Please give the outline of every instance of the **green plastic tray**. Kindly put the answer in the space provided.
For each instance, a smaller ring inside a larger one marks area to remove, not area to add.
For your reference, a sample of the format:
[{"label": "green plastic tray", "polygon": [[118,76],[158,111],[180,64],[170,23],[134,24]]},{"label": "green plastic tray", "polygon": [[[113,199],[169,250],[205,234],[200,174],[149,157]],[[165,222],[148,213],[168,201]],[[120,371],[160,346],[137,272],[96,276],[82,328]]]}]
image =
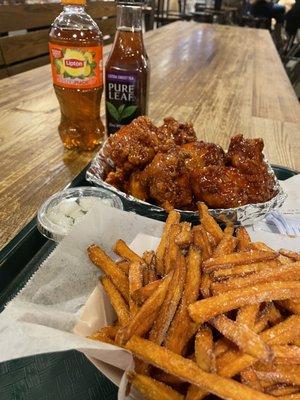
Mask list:
[{"label": "green plastic tray", "polygon": [[[0,400],[88,400],[117,399],[117,387],[113,384],[86,359],[84,355],[76,351],[66,351],[68,352],[52,353],[14,360],[0,364]],[[0,296],[0,310],[25,284],[38,267],[41,261],[46,258],[55,245],[51,242],[44,239],[37,232],[35,221],[33,221],[0,253],[0,278],[5,277],[6,286],[2,288]],[[272,166],[279,180],[286,180],[298,172],[277,166]],[[87,185],[84,179],[85,170],[73,182],[71,186]],[[27,247],[27,254],[23,253]],[[15,267],[10,269],[11,265]]]}]

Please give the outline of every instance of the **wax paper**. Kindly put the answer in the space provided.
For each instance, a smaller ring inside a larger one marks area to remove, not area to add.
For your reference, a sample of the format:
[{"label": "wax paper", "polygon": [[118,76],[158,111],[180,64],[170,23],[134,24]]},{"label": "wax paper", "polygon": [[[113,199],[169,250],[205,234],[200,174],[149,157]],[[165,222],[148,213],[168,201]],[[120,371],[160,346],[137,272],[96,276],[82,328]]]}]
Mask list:
[{"label": "wax paper", "polygon": [[[115,346],[85,338],[101,327],[114,320],[114,313],[99,281],[100,270],[90,262],[86,250],[91,243],[97,243],[113,257],[117,258],[111,250],[114,243],[120,238],[132,244],[132,248],[141,254],[148,249],[155,249],[161,235],[163,223],[134,214],[103,206],[98,204],[89,213],[56,248],[23,289],[7,306],[0,316],[0,362],[8,360],[37,354],[75,349],[82,352],[107,376],[115,383],[119,385],[125,369],[132,367],[132,358],[130,353]],[[119,399],[125,398],[126,379],[124,378],[120,388]]]}]

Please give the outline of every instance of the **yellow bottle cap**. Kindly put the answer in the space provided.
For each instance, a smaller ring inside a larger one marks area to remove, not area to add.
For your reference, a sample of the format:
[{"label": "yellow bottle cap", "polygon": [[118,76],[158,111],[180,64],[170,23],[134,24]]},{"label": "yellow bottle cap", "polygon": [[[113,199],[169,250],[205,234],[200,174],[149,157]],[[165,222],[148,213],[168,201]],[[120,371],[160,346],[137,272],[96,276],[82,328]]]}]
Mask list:
[{"label": "yellow bottle cap", "polygon": [[84,5],[86,4],[86,0],[61,0],[61,3],[67,5]]}]

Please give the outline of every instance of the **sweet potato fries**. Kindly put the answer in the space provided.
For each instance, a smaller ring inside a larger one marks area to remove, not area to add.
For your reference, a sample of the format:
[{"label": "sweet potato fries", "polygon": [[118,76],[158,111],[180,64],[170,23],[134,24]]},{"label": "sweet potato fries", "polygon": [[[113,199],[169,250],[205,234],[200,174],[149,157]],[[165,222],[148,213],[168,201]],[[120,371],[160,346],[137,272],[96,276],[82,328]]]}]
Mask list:
[{"label": "sweet potato fries", "polygon": [[300,398],[300,253],[283,250],[276,252],[262,243],[252,243],[245,229],[227,226],[223,231],[209,213],[207,208],[202,202],[199,206],[200,225],[192,227],[189,223],[181,222],[177,211],[171,211],[166,222],[160,243],[156,251],[148,251],[141,255],[136,254],[120,239],[115,245],[114,250],[122,259],[116,263],[99,247],[93,243],[88,249],[90,260],[105,273],[100,279],[118,318],[113,325],[104,327],[89,338],[123,347],[131,351],[136,361],[136,369],[128,374],[128,380],[147,400],[172,399],[201,400],[212,394],[222,399],[233,400],[266,400],[270,399],[295,400]]}]

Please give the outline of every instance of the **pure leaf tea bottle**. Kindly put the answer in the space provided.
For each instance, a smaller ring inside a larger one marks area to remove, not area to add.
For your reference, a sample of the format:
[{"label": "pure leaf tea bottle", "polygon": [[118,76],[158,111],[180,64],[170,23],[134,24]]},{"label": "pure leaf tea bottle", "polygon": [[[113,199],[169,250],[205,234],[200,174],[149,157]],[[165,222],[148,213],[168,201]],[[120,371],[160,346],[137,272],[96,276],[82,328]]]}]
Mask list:
[{"label": "pure leaf tea bottle", "polygon": [[49,46],[54,89],[60,105],[61,113],[61,120],[58,130],[64,145],[67,149],[92,150],[104,139],[104,127],[100,118],[100,103],[103,90],[103,69],[102,34],[97,25],[89,15],[84,11],[85,0],[62,0],[64,7],[63,11],[56,19],[52,25],[50,32],[50,41]]},{"label": "pure leaf tea bottle", "polygon": [[148,93],[150,68],[148,59],[144,45],[142,33],[142,11],[141,4],[130,2],[124,2],[117,5],[117,30],[113,46],[105,67],[105,81],[106,113],[107,131],[109,135],[115,132],[121,127],[129,123],[138,116],[147,114]]}]

